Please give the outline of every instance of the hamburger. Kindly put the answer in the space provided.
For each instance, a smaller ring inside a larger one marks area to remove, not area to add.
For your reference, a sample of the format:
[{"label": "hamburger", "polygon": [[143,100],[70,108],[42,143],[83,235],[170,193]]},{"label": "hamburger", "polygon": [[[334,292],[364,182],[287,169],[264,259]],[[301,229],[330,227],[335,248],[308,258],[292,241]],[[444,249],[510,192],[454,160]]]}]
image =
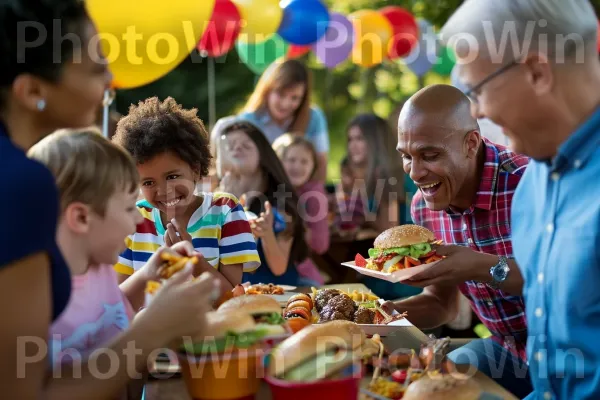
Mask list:
[{"label": "hamburger", "polygon": [[375,355],[379,352],[380,344],[372,340],[367,339],[363,330],[353,322],[345,321],[333,321],[327,323],[309,326],[284,341],[273,351],[268,361],[268,374],[276,378],[291,381],[311,381],[325,379],[333,379],[348,367],[352,366],[355,362]]},{"label": "hamburger", "polygon": [[423,264],[431,263],[439,260],[443,257],[438,256],[433,249],[432,245],[436,240],[434,234],[429,230],[423,227],[415,225],[403,225],[391,228],[381,233],[374,241],[374,248],[369,249],[369,259],[364,259],[360,254],[356,256],[355,263],[357,266],[386,273],[391,273],[395,271]]},{"label": "hamburger", "polygon": [[451,375],[441,374],[428,374],[410,384],[404,393],[403,400],[418,400],[422,399],[435,400],[476,400],[480,399],[483,393],[480,387],[473,379],[465,377],[464,379],[455,377]]},{"label": "hamburger", "polygon": [[245,313],[252,317],[258,328],[267,332],[269,336],[276,335],[280,335],[288,333],[286,326],[286,322],[283,317],[281,312],[281,308],[276,300],[267,295],[242,295],[244,296],[235,297],[227,301],[220,306],[217,311],[222,312],[237,311]]},{"label": "hamburger", "polygon": [[231,352],[241,349],[250,349],[257,345],[267,336],[269,332],[261,326],[257,325],[253,318],[249,314],[239,311],[220,311],[207,314],[207,328],[197,343],[195,340],[184,340],[183,348],[182,350],[189,354],[200,355],[206,355],[218,353]]}]

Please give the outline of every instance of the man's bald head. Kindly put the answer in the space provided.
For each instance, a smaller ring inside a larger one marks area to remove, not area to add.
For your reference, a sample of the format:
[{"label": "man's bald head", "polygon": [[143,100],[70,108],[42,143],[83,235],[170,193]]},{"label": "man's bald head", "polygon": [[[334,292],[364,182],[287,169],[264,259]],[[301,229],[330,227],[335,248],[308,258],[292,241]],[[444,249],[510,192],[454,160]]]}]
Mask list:
[{"label": "man's bald head", "polygon": [[470,100],[457,88],[447,85],[433,85],[420,90],[406,102],[400,114],[398,124],[398,142],[397,149],[402,160],[404,170],[422,191],[428,208],[435,210],[443,210],[452,205],[464,209],[468,208],[473,198],[463,199],[464,191],[470,192],[472,187],[477,185],[477,176],[472,172],[478,169],[478,154],[483,154],[482,142],[477,122],[470,113]]},{"label": "man's bald head", "polygon": [[458,89],[449,85],[437,84],[439,85],[432,85],[422,89],[413,95],[405,104],[400,114],[398,122],[399,133],[409,133],[415,125],[423,125],[430,126],[437,130],[443,131],[447,134],[458,133],[464,134],[470,131],[479,129],[476,119],[471,114],[471,107],[470,100]]}]

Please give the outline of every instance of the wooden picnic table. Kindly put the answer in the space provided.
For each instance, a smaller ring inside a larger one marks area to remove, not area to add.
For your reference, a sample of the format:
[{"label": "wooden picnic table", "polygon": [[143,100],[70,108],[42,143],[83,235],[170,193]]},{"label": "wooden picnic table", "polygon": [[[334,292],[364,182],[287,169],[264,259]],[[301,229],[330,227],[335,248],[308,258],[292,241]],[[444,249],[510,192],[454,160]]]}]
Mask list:
[{"label": "wooden picnic table", "polygon": [[[185,383],[178,372],[178,366],[163,366],[154,367],[159,371],[163,371],[162,378],[155,373],[151,374],[159,379],[151,379],[146,385],[145,392],[145,400],[192,400],[187,391]],[[421,345],[428,340],[428,336],[414,326],[408,327],[399,327],[398,331],[382,339],[386,348],[391,350],[404,349],[413,349],[418,352]],[[473,377],[480,385],[485,392],[507,400],[516,400],[516,397],[511,394],[488,377],[477,370]],[[369,290],[365,285],[358,283],[327,285],[321,288],[331,288],[348,291],[361,291],[368,292]],[[270,388],[264,382],[254,399],[261,400],[271,400]],[[457,371],[466,373],[469,366],[456,366]],[[305,287],[294,290],[298,292],[307,293],[312,289]],[[364,383],[368,385],[368,377]]]},{"label": "wooden picnic table", "polygon": [[[151,381],[146,385],[145,400],[194,400],[189,396],[184,380],[179,376],[167,379],[160,379]],[[493,395],[505,400],[517,400],[517,398],[496,383],[478,370],[473,377],[485,393]],[[271,400],[271,394],[268,385],[263,383],[255,397],[256,400]],[[369,376],[363,382],[364,386],[368,385]],[[361,400],[365,397],[360,397]]]}]

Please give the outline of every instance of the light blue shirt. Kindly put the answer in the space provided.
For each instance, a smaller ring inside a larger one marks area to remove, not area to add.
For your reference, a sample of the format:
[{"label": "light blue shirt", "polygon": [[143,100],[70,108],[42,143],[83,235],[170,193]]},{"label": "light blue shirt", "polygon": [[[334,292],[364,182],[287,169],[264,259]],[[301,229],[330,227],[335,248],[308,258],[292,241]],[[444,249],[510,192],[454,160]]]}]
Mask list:
[{"label": "light blue shirt", "polygon": [[[211,136],[213,139],[222,129],[227,124],[235,120],[244,120],[252,123],[262,130],[271,145],[279,136],[288,133],[289,123],[282,126],[273,121],[269,113],[265,112],[244,112],[234,117],[227,117],[219,120],[213,129]],[[317,153],[328,153],[330,146],[327,121],[322,111],[315,107],[311,107],[311,113],[309,122],[305,132],[305,138],[313,144]]]},{"label": "light blue shirt", "polygon": [[558,154],[551,163],[531,161],[514,195],[512,208],[513,252],[525,279],[524,292],[529,333],[527,346],[530,372],[535,391],[528,399],[600,399],[600,107],[559,149]]}]

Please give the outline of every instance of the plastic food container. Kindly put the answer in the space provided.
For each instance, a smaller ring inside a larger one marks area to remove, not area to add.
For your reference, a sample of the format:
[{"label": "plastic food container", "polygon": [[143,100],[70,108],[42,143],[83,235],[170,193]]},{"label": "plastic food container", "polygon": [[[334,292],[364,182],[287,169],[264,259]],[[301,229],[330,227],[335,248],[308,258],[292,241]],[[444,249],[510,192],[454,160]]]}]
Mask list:
[{"label": "plastic food container", "polygon": [[264,346],[257,349],[245,350],[238,350],[228,353],[214,354],[203,356],[197,356],[179,353],[179,359],[183,377],[190,395],[194,400],[220,400],[253,399],[259,389],[261,380],[264,376],[264,369],[262,365],[262,359],[267,351]]},{"label": "plastic food container", "polygon": [[361,377],[362,379],[362,369],[359,363],[352,366],[344,378],[331,380],[322,380],[311,382],[284,381],[268,375],[264,377],[272,392],[272,400],[297,400],[316,399],[339,400],[357,400],[359,396]]}]

